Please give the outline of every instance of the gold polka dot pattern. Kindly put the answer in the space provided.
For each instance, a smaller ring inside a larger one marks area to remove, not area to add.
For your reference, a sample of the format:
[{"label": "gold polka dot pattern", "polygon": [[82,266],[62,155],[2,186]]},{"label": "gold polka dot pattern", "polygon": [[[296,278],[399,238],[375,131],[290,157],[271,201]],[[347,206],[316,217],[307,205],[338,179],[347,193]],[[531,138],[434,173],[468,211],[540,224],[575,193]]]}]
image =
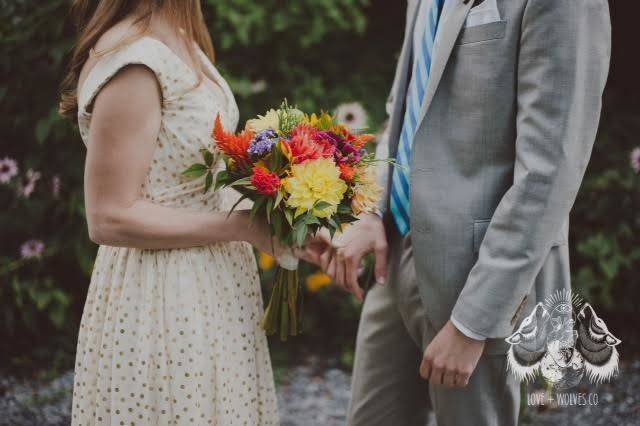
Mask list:
[{"label": "gold polka dot pattern", "polygon": [[[147,250],[100,246],[82,317],[77,347],[72,414],[72,425],[279,425],[273,377],[266,337],[259,325],[263,312],[257,267],[251,247],[247,243],[234,242],[189,249]],[[154,72],[162,88],[163,99],[161,128],[155,152],[142,193],[145,198],[159,204],[192,211],[227,211],[237,198],[237,194],[229,190],[203,194],[204,179],[191,180],[182,177],[180,172],[199,159],[199,150],[211,144],[210,134],[216,114],[220,113],[224,126],[232,131],[238,124],[238,109],[228,85],[201,51],[199,56],[207,73],[215,78],[217,84],[206,84],[168,47],[155,39],[145,37],[101,59],[90,73],[79,94],[79,126],[83,141],[87,144],[91,117],[88,107],[102,87],[122,68],[131,64],[143,64]]]}]

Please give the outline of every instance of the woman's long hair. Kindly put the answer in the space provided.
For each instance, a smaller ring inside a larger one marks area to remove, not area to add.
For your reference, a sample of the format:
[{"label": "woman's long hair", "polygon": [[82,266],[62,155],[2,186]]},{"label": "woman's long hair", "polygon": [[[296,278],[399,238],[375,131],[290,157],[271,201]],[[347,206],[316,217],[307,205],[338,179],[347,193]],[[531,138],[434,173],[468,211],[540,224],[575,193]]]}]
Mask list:
[{"label": "woman's long hair", "polygon": [[[77,86],[80,73],[85,63],[89,58],[91,50],[106,31],[130,15],[136,15],[136,26],[141,30],[131,38],[122,41],[120,45],[128,43],[144,35],[149,29],[153,13],[161,10],[176,28],[182,29],[188,42],[187,45],[190,50],[192,45],[191,41],[195,41],[208,57],[214,61],[214,52],[211,39],[205,24],[199,0],[74,0],[71,11],[79,36],[72,55],[68,72],[61,85],[61,100],[59,109],[60,115],[75,122],[78,110]],[[194,58],[194,51],[188,53]]]}]

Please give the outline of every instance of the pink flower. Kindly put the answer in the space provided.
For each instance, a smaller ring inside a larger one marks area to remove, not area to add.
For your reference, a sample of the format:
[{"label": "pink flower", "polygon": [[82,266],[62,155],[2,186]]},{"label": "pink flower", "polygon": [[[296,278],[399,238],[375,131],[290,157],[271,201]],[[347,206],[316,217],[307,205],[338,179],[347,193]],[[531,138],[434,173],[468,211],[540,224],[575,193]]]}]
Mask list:
[{"label": "pink flower", "polygon": [[35,191],[36,183],[41,177],[41,173],[32,169],[28,169],[26,175],[26,182],[24,185],[20,184],[18,188],[18,193],[26,198],[29,198],[31,194]]},{"label": "pink flower", "polygon": [[18,174],[18,167],[16,161],[7,157],[0,160],[0,183],[8,183],[14,177]]},{"label": "pink flower", "polygon": [[22,258],[37,258],[41,256],[44,250],[44,244],[41,240],[37,240],[29,240],[22,244],[20,251]]},{"label": "pink flower", "polygon": [[636,173],[640,173],[640,147],[636,147],[631,151],[630,156],[630,164],[632,168]]},{"label": "pink flower", "polygon": [[59,196],[61,187],[61,180],[59,176],[55,175],[52,179],[51,183],[52,187],[52,193],[55,199]]}]

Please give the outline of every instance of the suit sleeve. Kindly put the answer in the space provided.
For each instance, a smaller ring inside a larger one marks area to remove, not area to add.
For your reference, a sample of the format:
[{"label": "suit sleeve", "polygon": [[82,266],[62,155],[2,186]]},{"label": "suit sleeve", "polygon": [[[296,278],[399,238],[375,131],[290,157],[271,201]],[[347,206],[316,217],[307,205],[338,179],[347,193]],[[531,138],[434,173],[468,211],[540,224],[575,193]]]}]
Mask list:
[{"label": "suit sleeve", "polygon": [[517,76],[517,112],[514,181],[497,206],[480,248],[478,260],[470,272],[452,313],[456,321],[476,333],[491,338],[505,337],[513,330],[510,321],[520,302],[530,291],[537,275],[573,205],[591,153],[600,116],[602,95],[608,73],[611,45],[611,28],[607,0],[529,0],[523,14]]}]

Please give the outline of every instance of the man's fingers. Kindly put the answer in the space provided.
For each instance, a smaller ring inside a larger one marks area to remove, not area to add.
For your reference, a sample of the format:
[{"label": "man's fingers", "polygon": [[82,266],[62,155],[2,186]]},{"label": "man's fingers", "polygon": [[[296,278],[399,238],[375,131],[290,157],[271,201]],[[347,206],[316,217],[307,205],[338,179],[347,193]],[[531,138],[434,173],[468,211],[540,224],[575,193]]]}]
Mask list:
[{"label": "man's fingers", "polygon": [[328,265],[326,269],[326,273],[331,277],[334,284],[342,288],[343,288],[342,284],[337,280],[336,270],[337,258],[334,256],[332,256],[329,261]]},{"label": "man's fingers", "polygon": [[431,370],[431,374],[429,380],[433,385],[442,385],[443,383],[444,367],[436,363],[433,363]]},{"label": "man's fingers", "polygon": [[456,386],[456,372],[452,370],[446,368],[443,374],[443,384],[448,387],[452,388]]},{"label": "man's fingers", "polygon": [[332,275],[328,273],[329,266],[335,254],[334,250],[330,249],[331,250],[327,250],[320,255],[320,266],[322,270],[326,273],[330,275]]},{"label": "man's fingers", "polygon": [[388,248],[386,240],[376,242],[375,249],[375,275],[377,283],[384,284],[386,279],[387,271],[387,264]]},{"label": "man's fingers", "polygon": [[300,259],[313,264],[319,265],[319,255],[312,250],[310,250],[307,248],[295,248],[293,251],[294,255]]},{"label": "man's fingers", "polygon": [[422,360],[420,367],[420,374],[423,379],[428,380],[430,376],[431,372],[431,363],[430,359],[425,356]]},{"label": "man's fingers", "polygon": [[350,288],[352,293],[358,300],[363,301],[364,297],[364,293],[358,282],[358,269],[361,262],[362,258],[357,256],[353,256],[345,258],[345,277],[347,286]]},{"label": "man's fingers", "polygon": [[462,388],[467,386],[469,381],[469,374],[459,373],[456,376],[456,381],[455,386],[458,387]]}]

